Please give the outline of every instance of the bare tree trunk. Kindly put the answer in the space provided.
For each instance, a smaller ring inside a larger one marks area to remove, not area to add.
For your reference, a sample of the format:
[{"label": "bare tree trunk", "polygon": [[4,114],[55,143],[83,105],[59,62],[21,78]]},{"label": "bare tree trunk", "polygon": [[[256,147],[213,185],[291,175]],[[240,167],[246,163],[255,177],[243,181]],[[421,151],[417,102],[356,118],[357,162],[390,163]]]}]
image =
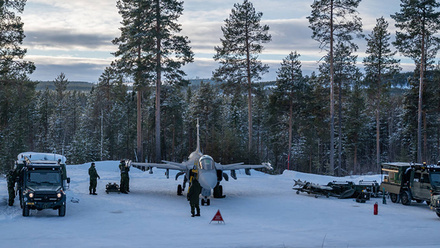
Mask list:
[{"label": "bare tree trunk", "polygon": [[342,176],[342,81],[339,81],[338,84],[339,88],[338,103],[339,101],[338,112],[338,169],[337,176]]},{"label": "bare tree trunk", "polygon": [[334,68],[333,47],[333,34],[334,30],[333,23],[333,6],[334,2],[335,1],[331,0],[331,4],[330,9],[331,7],[330,22],[330,120],[330,164],[329,173],[330,175],[334,175]]},{"label": "bare tree trunk", "polygon": [[[137,92],[137,158],[138,162],[142,162],[143,160],[143,156],[142,135],[142,100],[143,88],[141,85],[139,72],[138,71],[138,75],[136,75],[138,87]],[[141,59],[141,49],[139,45],[138,47],[138,63],[140,63]]]},{"label": "bare tree trunk", "polygon": [[422,101],[423,87],[424,74],[425,54],[425,33],[423,32],[422,36],[421,53],[422,51],[421,58],[420,69],[419,90],[418,112],[418,119],[417,140],[417,162],[420,163],[422,162],[424,158],[422,158],[422,107],[423,99]]},{"label": "bare tree trunk", "polygon": [[143,159],[142,139],[142,129],[141,125],[142,121],[142,111],[141,107],[142,97],[142,87],[140,86],[138,86],[137,95],[137,158],[138,162],[141,162]]},{"label": "bare tree trunk", "polygon": [[379,65],[378,85],[378,90],[377,97],[376,102],[377,100],[376,107],[376,172],[379,172],[380,170],[380,123],[380,111],[381,91],[381,66]]},{"label": "bare tree trunk", "polygon": [[252,90],[251,80],[250,59],[250,49],[248,28],[248,24],[246,22],[246,58],[247,68],[248,98],[248,131],[249,129],[248,136],[248,140],[249,138],[248,144],[248,148],[249,156],[251,156],[252,146],[252,126],[253,128],[252,121]]},{"label": "bare tree trunk", "polygon": [[156,55],[156,100],[155,98],[156,105],[155,122],[155,126],[156,134],[155,132],[156,142],[155,148],[156,152],[156,155],[155,159],[157,163],[161,161],[161,151],[160,128],[161,125],[160,120],[160,104],[161,82],[161,40],[159,34],[161,26],[160,19],[160,1],[156,0],[156,16],[157,20],[156,33],[157,31],[156,50],[157,54]]},{"label": "bare tree trunk", "polygon": [[290,99],[289,119],[289,132],[288,153],[288,165],[287,169],[290,170],[291,151],[292,143],[292,131],[293,113],[293,106],[292,99]]}]

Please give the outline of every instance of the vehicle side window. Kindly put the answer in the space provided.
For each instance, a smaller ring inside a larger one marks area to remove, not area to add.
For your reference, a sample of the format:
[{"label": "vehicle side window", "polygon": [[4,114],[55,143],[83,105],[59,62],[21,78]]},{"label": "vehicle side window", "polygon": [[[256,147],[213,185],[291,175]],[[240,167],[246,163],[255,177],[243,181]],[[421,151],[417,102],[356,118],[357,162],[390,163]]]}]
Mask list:
[{"label": "vehicle side window", "polygon": [[421,176],[421,174],[419,173],[414,173],[414,181],[416,182],[420,182]]},{"label": "vehicle side window", "polygon": [[422,174],[421,182],[424,183],[430,183],[429,177],[428,174]]}]

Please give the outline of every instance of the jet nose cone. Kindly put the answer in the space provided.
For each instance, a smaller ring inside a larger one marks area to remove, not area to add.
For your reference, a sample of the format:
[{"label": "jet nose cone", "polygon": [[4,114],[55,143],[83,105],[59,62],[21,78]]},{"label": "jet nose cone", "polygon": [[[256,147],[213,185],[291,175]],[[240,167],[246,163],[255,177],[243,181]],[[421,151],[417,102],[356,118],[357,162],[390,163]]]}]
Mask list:
[{"label": "jet nose cone", "polygon": [[212,189],[216,186],[217,182],[217,176],[215,172],[214,171],[210,171],[208,172],[204,172],[199,174],[199,182],[202,187],[206,189]]}]

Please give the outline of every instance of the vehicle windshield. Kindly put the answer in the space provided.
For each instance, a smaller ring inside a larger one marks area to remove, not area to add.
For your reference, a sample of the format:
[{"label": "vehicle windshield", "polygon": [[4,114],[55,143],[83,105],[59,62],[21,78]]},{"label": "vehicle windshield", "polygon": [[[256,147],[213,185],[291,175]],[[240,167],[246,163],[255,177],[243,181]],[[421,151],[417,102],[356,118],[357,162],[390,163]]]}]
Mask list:
[{"label": "vehicle windshield", "polygon": [[430,173],[431,185],[433,187],[435,187],[440,188],[440,173]]},{"label": "vehicle windshield", "polygon": [[213,159],[209,157],[205,157],[200,160],[200,168],[203,170],[210,170],[214,169],[214,163]]},{"label": "vehicle windshield", "polygon": [[59,173],[53,172],[33,172],[35,171],[28,173],[27,185],[30,186],[38,186],[42,185],[49,186],[56,185],[60,185],[61,180],[61,176]]}]

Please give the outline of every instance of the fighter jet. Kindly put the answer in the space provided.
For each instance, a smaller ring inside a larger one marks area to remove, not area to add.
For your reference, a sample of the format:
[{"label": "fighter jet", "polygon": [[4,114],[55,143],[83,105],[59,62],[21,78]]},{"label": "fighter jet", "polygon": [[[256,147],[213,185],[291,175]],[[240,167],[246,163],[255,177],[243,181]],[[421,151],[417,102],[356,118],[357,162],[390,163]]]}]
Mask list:
[{"label": "fighter jet", "polygon": [[220,183],[224,177],[227,182],[229,179],[228,175],[223,171],[230,170],[231,172],[231,177],[237,179],[235,170],[244,169],[246,174],[250,176],[250,169],[264,168],[272,170],[270,163],[265,163],[258,165],[245,165],[243,162],[223,165],[219,163],[216,163],[212,157],[208,155],[203,155],[200,149],[199,128],[199,123],[197,118],[197,149],[189,155],[188,160],[180,163],[162,160],[163,163],[147,163],[129,162],[131,166],[140,169],[144,171],[149,170],[150,175],[153,173],[152,168],[154,167],[162,169],[166,169],[166,175],[169,179],[169,170],[179,170],[174,180],[177,180],[179,176],[184,175],[183,184],[179,184],[177,188],[177,194],[180,195],[185,191],[186,184],[192,175],[196,175],[199,182],[202,187],[202,196],[201,205],[210,205],[210,198],[212,190],[214,198],[221,198],[225,197],[223,194],[223,189]]}]

